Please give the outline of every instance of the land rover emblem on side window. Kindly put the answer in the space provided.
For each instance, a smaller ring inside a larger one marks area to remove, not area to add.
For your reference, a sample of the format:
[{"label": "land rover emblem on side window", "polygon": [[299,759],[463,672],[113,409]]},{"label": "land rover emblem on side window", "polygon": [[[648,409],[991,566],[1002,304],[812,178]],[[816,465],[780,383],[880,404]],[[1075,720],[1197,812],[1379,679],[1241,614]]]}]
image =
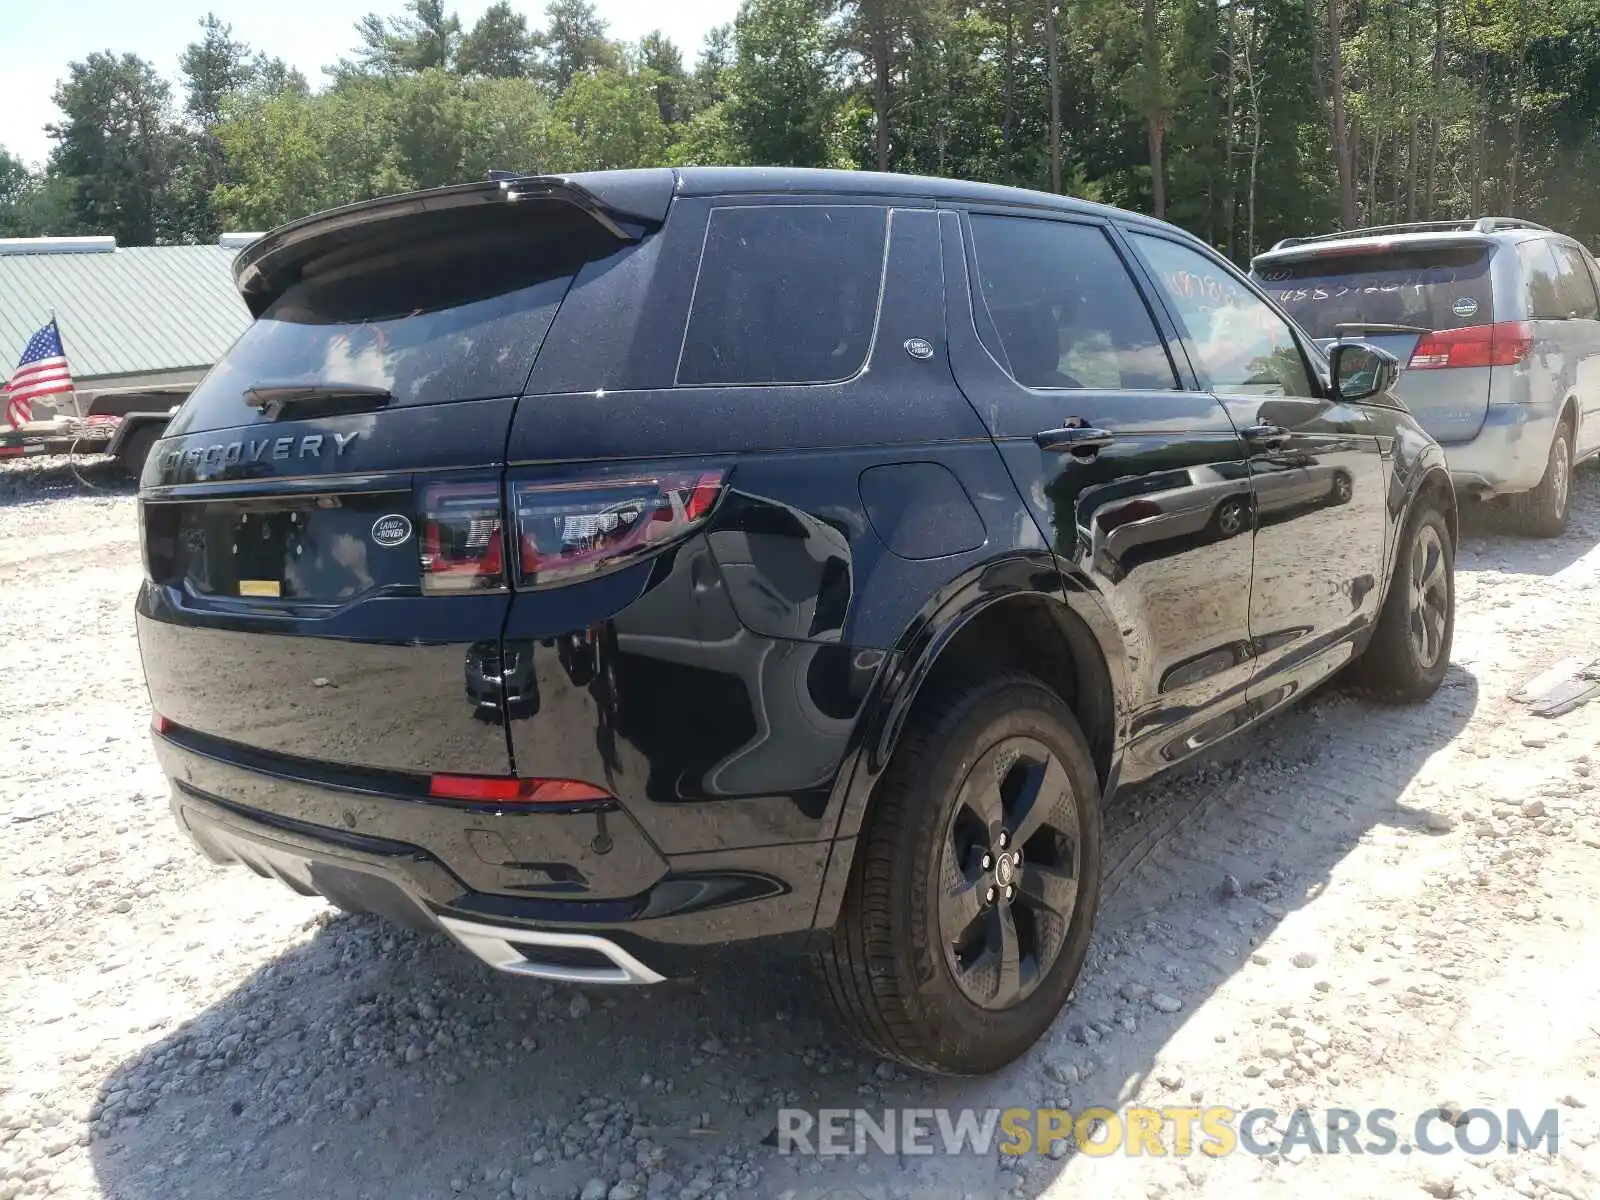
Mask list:
[{"label": "land rover emblem on side window", "polygon": [[385,547],[394,547],[404,544],[412,535],[412,522],[403,514],[390,514],[380,518],[374,523],[371,533],[372,539],[379,545]]}]

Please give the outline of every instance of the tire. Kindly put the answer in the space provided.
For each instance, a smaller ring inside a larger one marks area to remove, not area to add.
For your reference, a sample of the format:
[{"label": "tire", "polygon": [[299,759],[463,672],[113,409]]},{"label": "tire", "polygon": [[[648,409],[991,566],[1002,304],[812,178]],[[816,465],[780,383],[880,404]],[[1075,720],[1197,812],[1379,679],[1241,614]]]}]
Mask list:
[{"label": "tire", "polygon": [[1573,430],[1569,419],[1563,418],[1552,441],[1545,474],[1539,485],[1530,492],[1514,497],[1512,502],[1517,524],[1524,532],[1537,537],[1553,538],[1565,533],[1570,511]]},{"label": "tire", "polygon": [[[972,1076],[995,1071],[1024,1053],[1045,1031],[1070,995],[1087,954],[1101,879],[1101,827],[1097,776],[1082,732],[1061,699],[1031,676],[1010,673],[944,689],[915,711],[876,794],[860,839],[839,920],[818,964],[824,987],[842,1022],[873,1050],[919,1070]],[[998,825],[1025,837],[1004,842],[978,812],[999,813]],[[1000,971],[1008,917],[1015,970]],[[956,940],[943,931],[959,925],[971,935]]]},{"label": "tire", "polygon": [[1356,679],[1372,696],[1387,703],[1415,703],[1428,699],[1438,690],[1448,670],[1455,618],[1453,565],[1454,549],[1447,520],[1437,507],[1419,508],[1408,521],[1394,573],[1372,640],[1355,666]]},{"label": "tire", "polygon": [[1214,536],[1221,538],[1233,537],[1248,528],[1249,518],[1249,503],[1246,497],[1231,497],[1219,504],[1208,525]]},{"label": "tire", "polygon": [[161,427],[153,424],[145,424],[131,433],[118,450],[116,456],[123,469],[136,484],[139,480],[145,464],[154,445],[161,435]]}]

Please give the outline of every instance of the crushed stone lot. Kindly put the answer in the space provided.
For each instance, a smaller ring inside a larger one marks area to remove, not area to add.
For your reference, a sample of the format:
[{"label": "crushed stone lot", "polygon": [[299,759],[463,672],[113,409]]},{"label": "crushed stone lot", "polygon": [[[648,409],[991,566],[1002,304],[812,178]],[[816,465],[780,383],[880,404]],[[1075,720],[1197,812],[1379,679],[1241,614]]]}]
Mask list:
[{"label": "crushed stone lot", "polygon": [[[1093,950],[1075,1000],[1033,1052],[996,1078],[924,1079],[863,1055],[828,1022],[802,963],[745,961],[719,975],[631,990],[563,988],[494,974],[447,941],[344,915],[242,870],[209,866],[175,829],[152,751],[130,606],[141,574],[132,490],[103,459],[75,469],[56,459],[0,466],[0,667],[0,920],[0,1197],[317,1198],[968,1197],[1600,1197],[1600,803],[1600,701],[1553,720],[1534,716],[1510,694],[1552,664],[1600,656],[1600,472],[1579,470],[1568,535],[1539,542],[1469,519],[1457,563],[1459,612],[1452,668],[1441,693],[1420,708],[1387,711],[1333,688],[1177,775],[1117,800],[1107,815],[1111,865]],[[1034,1154],[784,1156],[771,1144],[779,1109],[1088,1107],[1131,1104],[1275,1109],[1256,1132],[1265,1154]],[[1558,1150],[1407,1155],[1414,1117],[1436,1107],[1559,1115]],[[1391,1153],[1319,1153],[1289,1133],[1294,1108],[1394,1109],[1401,1146]]]}]

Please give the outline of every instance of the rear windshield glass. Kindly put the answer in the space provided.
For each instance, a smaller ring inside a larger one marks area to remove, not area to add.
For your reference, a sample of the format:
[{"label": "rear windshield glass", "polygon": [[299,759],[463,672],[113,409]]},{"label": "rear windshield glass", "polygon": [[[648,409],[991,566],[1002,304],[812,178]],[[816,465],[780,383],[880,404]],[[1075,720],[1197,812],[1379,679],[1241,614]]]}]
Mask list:
[{"label": "rear windshield glass", "polygon": [[334,261],[316,263],[261,314],[203,381],[188,401],[193,428],[245,422],[255,415],[242,404],[245,389],[274,385],[360,385],[387,388],[399,405],[505,396],[519,393],[574,274],[585,260],[618,245],[583,215],[565,205],[551,205],[545,213],[478,210],[451,233],[410,241],[393,229],[385,241],[343,247]]},{"label": "rear windshield glass", "polygon": [[677,375],[680,385],[794,384],[836,382],[851,378],[863,368],[876,323],[883,268],[888,211],[874,206],[786,205],[718,208],[712,212]]},{"label": "rear windshield glass", "polygon": [[1488,253],[1481,247],[1468,246],[1397,250],[1351,255],[1329,255],[1291,262],[1264,265],[1253,273],[1273,298],[1316,338],[1339,337],[1338,325],[1360,321],[1411,326],[1432,332],[1493,322]]}]

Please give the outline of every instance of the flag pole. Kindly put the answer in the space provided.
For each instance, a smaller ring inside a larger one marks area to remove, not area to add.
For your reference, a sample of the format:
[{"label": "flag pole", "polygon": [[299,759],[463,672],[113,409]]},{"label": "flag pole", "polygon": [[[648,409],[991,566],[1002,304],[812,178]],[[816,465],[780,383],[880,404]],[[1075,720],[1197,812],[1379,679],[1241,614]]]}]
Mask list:
[{"label": "flag pole", "polygon": [[[52,306],[49,310],[51,315],[51,325],[55,330],[57,341],[61,347],[63,356],[70,362],[70,356],[66,355],[64,339],[62,337],[57,312]],[[75,385],[75,380],[71,395],[74,409],[74,415],[80,419],[84,417],[83,404]]]}]

